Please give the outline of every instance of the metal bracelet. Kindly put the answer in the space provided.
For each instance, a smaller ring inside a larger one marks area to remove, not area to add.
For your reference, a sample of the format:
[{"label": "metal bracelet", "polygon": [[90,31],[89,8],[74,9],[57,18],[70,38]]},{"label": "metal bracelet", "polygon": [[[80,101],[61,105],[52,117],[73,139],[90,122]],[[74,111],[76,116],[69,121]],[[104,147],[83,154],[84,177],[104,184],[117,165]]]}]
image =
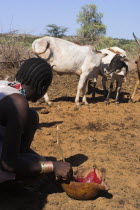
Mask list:
[{"label": "metal bracelet", "polygon": [[41,166],[41,172],[39,173],[46,173],[53,172],[54,169],[52,161],[42,161],[40,162]]}]

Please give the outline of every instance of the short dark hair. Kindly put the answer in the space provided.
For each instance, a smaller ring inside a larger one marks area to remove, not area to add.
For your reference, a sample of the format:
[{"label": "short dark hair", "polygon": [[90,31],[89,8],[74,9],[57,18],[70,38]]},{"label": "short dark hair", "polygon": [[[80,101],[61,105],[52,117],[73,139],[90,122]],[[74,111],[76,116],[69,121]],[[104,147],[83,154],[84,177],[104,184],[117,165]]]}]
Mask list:
[{"label": "short dark hair", "polygon": [[31,86],[31,88],[35,89],[37,95],[41,95],[44,90],[47,92],[48,87],[51,85],[52,79],[52,69],[50,65],[44,60],[41,58],[29,58],[21,65],[15,76],[15,80],[19,82],[23,85],[27,85]]}]

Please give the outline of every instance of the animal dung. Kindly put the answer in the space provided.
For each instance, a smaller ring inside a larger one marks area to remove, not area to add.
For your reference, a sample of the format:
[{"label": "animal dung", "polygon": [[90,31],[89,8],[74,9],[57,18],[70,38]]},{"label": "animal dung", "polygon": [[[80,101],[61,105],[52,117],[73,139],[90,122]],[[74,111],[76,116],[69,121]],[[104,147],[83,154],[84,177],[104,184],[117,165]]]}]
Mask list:
[{"label": "animal dung", "polygon": [[109,190],[109,188],[107,184],[105,182],[105,170],[100,170],[97,168],[90,168],[86,169],[80,170],[75,173],[73,177],[73,180],[68,182],[68,181],[61,183],[61,185],[63,189],[67,194],[69,196],[72,198],[79,200],[88,200],[92,199],[96,196],[97,196],[99,192]]}]

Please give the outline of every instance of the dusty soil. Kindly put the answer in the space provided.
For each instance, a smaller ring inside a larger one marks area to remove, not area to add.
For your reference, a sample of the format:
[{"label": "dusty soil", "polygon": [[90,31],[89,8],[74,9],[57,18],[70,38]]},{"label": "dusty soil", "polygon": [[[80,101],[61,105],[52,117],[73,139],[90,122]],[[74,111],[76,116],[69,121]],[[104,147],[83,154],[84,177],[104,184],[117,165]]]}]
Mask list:
[{"label": "dusty soil", "polygon": [[[79,110],[74,111],[75,105],[74,101],[76,93],[78,78],[75,76],[64,76],[60,77],[54,73],[53,81],[48,93],[53,103],[52,106],[48,106],[42,98],[38,103],[30,103],[30,106],[35,108],[39,114],[40,118],[40,123],[33,142],[32,147],[35,151],[51,160],[54,159],[61,160],[62,156],[59,151],[57,143],[57,125],[59,125],[60,131],[60,144],[63,151],[64,158],[72,164],[74,171],[78,168],[91,167],[95,164],[99,167],[104,167],[106,170],[106,181],[110,186],[108,193],[101,194],[92,200],[86,201],[75,200],[69,197],[61,188],[58,183],[54,181],[53,175],[41,177],[25,184],[20,182],[16,183],[6,183],[1,185],[0,190],[0,209],[5,210],[42,210],[49,210],[65,209],[69,210],[84,209],[108,210],[117,209],[140,209],[140,121],[140,90],[138,90],[135,99],[135,103],[128,103],[128,99],[133,90],[136,79],[135,66],[131,65],[127,81],[123,86],[121,96],[120,105],[115,105],[113,96],[109,106],[105,106],[100,77],[98,81],[96,97],[94,101],[91,100],[91,95],[86,96],[90,105],[82,105]],[[4,77],[7,72],[2,71],[0,80]]]}]

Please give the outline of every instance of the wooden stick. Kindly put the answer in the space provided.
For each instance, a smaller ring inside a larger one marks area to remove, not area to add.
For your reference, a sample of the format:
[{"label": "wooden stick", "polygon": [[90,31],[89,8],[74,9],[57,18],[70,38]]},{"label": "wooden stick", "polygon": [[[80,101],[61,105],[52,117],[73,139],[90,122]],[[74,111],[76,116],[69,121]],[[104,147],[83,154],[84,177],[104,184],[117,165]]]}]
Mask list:
[{"label": "wooden stick", "polygon": [[60,128],[59,130],[59,125],[57,125],[57,141],[59,152],[63,161],[65,161],[63,154],[63,151],[60,145],[60,136],[59,132]]}]

